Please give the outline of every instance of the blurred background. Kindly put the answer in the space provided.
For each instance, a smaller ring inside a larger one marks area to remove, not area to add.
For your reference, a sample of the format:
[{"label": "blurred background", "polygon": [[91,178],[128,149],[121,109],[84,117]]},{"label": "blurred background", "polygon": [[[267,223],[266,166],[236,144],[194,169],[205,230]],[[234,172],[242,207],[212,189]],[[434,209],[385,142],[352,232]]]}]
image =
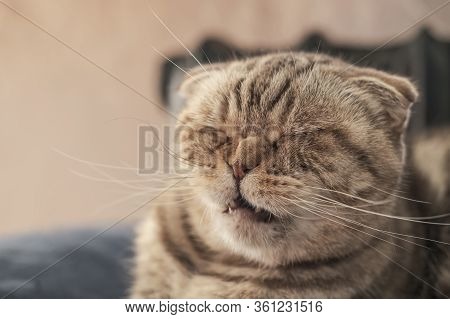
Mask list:
[{"label": "blurred background", "polygon": [[[171,117],[146,99],[160,105],[175,104],[171,92],[180,78],[175,68],[157,53],[154,48],[183,65],[194,65],[186,51],[169,33],[148,8],[145,0],[1,0],[0,7],[0,179],[0,235],[101,224],[124,216],[148,198],[146,194],[120,201],[137,191],[120,183],[98,181],[112,176],[119,180],[139,180],[147,177],[137,175],[138,151],[138,124],[145,123],[160,125],[171,122]],[[207,56],[216,61],[273,50],[302,49],[336,54],[355,62],[392,38],[387,45],[359,64],[377,66],[411,76],[421,87],[421,100],[415,110],[412,129],[417,131],[448,123],[450,114],[449,90],[450,66],[450,4],[431,14],[434,9],[449,1],[437,0],[321,0],[250,0],[246,1],[226,0],[151,1],[151,6],[181,41],[205,62]],[[96,167],[92,162],[107,165]]]}]

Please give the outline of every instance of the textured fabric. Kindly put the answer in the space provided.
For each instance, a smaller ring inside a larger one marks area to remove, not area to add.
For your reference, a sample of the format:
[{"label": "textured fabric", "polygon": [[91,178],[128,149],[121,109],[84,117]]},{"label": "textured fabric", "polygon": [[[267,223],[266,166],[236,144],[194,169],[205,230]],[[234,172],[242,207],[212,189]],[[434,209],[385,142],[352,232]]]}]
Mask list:
[{"label": "textured fabric", "polygon": [[51,268],[10,295],[9,293],[50,265],[100,232],[103,229],[90,229],[63,231],[46,234],[34,234],[10,237],[0,239],[0,297],[17,298],[120,298],[125,296],[129,285],[129,276],[128,271],[132,253],[131,241],[133,232],[130,227],[119,227],[115,229],[111,229]]}]

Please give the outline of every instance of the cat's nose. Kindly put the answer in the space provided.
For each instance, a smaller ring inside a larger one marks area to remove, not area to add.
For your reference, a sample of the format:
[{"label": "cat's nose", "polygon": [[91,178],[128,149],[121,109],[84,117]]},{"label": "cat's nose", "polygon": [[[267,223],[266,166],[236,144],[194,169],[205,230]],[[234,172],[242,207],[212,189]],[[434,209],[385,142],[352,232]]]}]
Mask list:
[{"label": "cat's nose", "polygon": [[240,180],[248,173],[259,165],[264,155],[266,147],[266,141],[262,138],[255,136],[250,136],[240,141],[237,147],[232,161],[230,164],[232,168],[234,177],[238,180]]},{"label": "cat's nose", "polygon": [[244,166],[242,162],[238,161],[237,161],[235,162],[234,162],[232,167],[234,176],[237,180],[241,180],[247,173],[250,169]]}]

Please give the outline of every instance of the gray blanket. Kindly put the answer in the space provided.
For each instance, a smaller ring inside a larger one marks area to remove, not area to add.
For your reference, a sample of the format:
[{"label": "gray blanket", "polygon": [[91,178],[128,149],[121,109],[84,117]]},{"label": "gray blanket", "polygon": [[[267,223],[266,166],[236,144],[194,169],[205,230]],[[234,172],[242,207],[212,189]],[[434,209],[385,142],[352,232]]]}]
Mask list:
[{"label": "gray blanket", "polygon": [[[86,229],[54,232],[54,233],[37,234],[0,238],[0,298],[125,298],[130,282],[128,271],[131,262],[132,250],[132,227],[117,227],[106,232],[85,246],[50,268],[39,276],[23,285],[28,280],[62,257],[88,240],[103,229]],[[22,285],[21,289],[16,289]]]}]

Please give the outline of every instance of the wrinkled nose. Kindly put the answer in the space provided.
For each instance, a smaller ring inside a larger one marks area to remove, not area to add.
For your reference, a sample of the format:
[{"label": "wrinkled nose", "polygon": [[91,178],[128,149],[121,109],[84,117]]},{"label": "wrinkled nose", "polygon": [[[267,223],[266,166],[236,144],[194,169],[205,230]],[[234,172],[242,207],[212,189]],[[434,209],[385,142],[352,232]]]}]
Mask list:
[{"label": "wrinkled nose", "polygon": [[237,181],[242,179],[246,174],[259,165],[265,152],[266,147],[266,143],[265,139],[255,136],[250,136],[240,141],[237,147],[231,163],[230,164],[233,170],[233,174]]}]

